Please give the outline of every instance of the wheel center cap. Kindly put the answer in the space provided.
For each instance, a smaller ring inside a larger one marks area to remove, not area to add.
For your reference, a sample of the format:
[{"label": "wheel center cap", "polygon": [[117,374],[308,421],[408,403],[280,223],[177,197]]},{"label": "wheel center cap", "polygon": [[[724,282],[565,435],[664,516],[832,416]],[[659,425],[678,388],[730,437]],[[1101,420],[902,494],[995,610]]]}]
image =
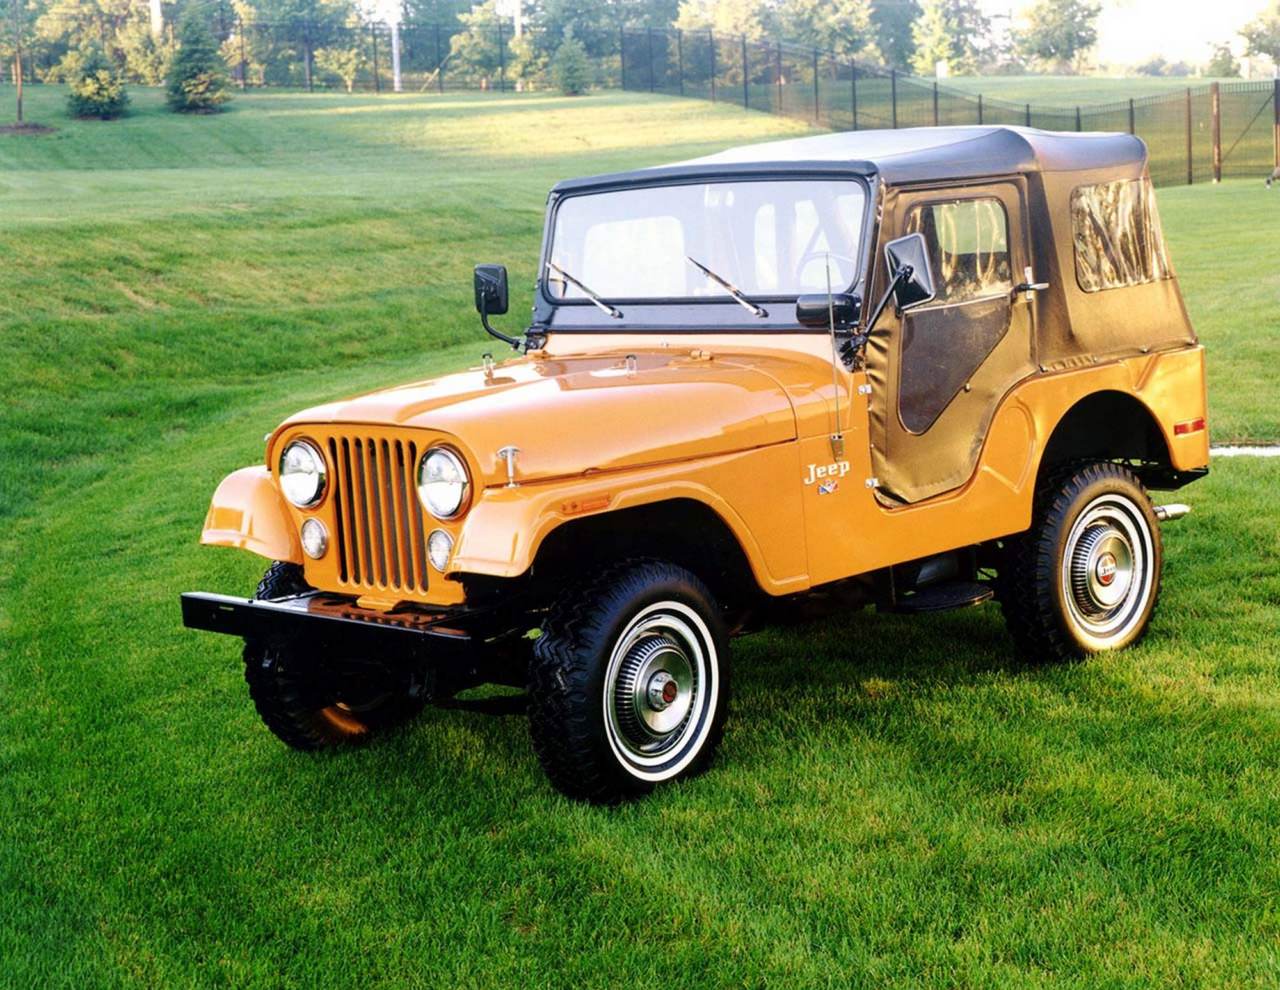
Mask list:
[{"label": "wheel center cap", "polygon": [[1110,586],[1115,579],[1117,568],[1116,557],[1110,552],[1105,552],[1098,558],[1095,569],[1097,581],[1104,587]]},{"label": "wheel center cap", "polygon": [[679,692],[678,684],[671,674],[664,670],[654,673],[648,683],[646,693],[648,705],[653,711],[662,711],[669,707],[677,699]]}]

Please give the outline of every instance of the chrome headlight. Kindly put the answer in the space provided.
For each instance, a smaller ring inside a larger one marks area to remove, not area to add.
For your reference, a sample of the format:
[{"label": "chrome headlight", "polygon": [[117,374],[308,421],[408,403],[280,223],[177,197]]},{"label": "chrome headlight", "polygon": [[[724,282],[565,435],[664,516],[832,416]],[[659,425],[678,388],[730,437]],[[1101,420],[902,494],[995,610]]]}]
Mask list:
[{"label": "chrome headlight", "polygon": [[439,519],[448,519],[457,515],[464,507],[469,489],[469,480],[466,468],[461,458],[446,448],[438,447],[430,450],[423,456],[418,473],[418,491],[421,501],[431,514]]},{"label": "chrome headlight", "polygon": [[300,534],[302,549],[311,559],[321,559],[327,551],[328,545],[328,533],[326,528],[320,520],[315,518],[308,518],[302,524]]},{"label": "chrome headlight", "polygon": [[428,539],[428,556],[432,565],[437,571],[444,572],[448,564],[449,558],[452,552],[454,543],[452,536],[444,530],[436,529],[431,532]]},{"label": "chrome headlight", "polygon": [[278,474],[281,488],[287,499],[296,507],[307,508],[316,505],[323,497],[326,481],[325,461],[318,448],[307,440],[296,440],[287,445],[281,455]]}]

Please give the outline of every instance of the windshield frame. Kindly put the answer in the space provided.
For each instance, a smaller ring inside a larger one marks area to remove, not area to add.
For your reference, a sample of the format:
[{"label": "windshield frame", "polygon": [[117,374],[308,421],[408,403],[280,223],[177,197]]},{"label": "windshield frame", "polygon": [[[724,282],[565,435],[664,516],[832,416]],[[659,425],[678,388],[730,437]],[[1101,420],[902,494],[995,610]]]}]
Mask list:
[{"label": "windshield frame", "polygon": [[772,307],[767,318],[752,317],[731,295],[606,298],[624,312],[623,318],[606,322],[594,318],[586,309],[599,316],[599,309],[587,298],[558,299],[548,291],[546,269],[551,256],[559,209],[568,199],[634,189],[719,183],[817,180],[850,182],[860,186],[865,197],[852,283],[846,286],[832,286],[833,291],[863,295],[875,226],[877,185],[866,172],[848,166],[840,167],[825,163],[781,163],[776,165],[743,167],[732,166],[654,169],[651,177],[645,171],[601,179],[600,183],[574,183],[570,190],[551,192],[546,213],[535,293],[534,326],[541,332],[706,332],[710,331],[826,333],[824,329],[803,326],[796,321],[793,306],[799,294],[744,295],[752,302]]}]

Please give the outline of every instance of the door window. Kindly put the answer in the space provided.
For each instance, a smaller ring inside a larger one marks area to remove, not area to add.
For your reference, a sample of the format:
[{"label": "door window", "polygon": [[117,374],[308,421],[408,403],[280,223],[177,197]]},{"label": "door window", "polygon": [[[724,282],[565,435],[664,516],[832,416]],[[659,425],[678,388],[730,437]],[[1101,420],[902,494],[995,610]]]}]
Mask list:
[{"label": "door window", "polygon": [[1007,213],[1000,199],[989,197],[920,204],[908,212],[904,232],[923,234],[934,272],[937,295],[932,303],[909,312],[904,316],[898,391],[899,419],[908,432],[921,435],[930,429],[1007,333],[1011,318],[1012,272]]},{"label": "door window", "polygon": [[922,233],[928,246],[938,292],[934,304],[954,304],[1011,292],[1012,288],[1007,216],[1001,202],[993,197],[921,205],[915,208],[908,215],[905,233]]}]

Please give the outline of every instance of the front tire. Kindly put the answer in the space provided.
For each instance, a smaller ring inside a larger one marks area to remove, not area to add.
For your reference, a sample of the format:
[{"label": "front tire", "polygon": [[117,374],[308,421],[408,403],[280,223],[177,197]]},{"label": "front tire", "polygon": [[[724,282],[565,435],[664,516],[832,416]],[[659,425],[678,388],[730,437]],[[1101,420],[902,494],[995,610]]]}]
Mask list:
[{"label": "front tire", "polygon": [[1139,479],[1127,467],[1107,462],[1068,465],[1050,475],[1038,491],[1032,529],[1007,544],[1000,581],[1002,609],[1019,651],[1030,660],[1074,660],[1105,650],[1121,649],[1137,643],[1145,635],[1158,600],[1162,568],[1161,533],[1151,502]]},{"label": "front tire", "polygon": [[535,647],[530,672],[530,723],[533,746],[552,784],[568,797],[607,804],[647,792],[659,783],[691,777],[706,769],[720,740],[728,705],[728,636],[714,599],[705,585],[688,570],[661,561],[632,561],[610,569],[561,598],[551,609]]},{"label": "front tire", "polygon": [[[316,750],[339,744],[366,742],[374,732],[401,723],[420,712],[426,701],[425,684],[413,676],[392,677],[374,665],[352,675],[350,667],[336,670],[330,658],[306,655],[292,642],[247,640],[244,647],[245,680],[256,709],[267,728],[288,746],[301,750]],[[277,562],[268,569],[254,594],[257,599],[278,600],[310,591],[299,565]]]}]

